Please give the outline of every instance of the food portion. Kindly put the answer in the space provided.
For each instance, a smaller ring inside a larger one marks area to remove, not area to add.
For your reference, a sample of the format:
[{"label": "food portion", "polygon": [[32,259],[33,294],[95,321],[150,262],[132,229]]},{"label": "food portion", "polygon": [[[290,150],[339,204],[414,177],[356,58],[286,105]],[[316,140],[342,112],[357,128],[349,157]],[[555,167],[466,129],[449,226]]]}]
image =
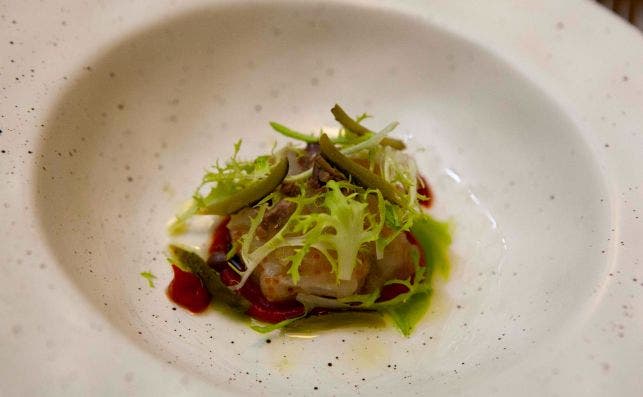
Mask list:
[{"label": "food portion", "polygon": [[406,143],[389,136],[398,123],[392,123],[376,133],[362,125],[367,114],[353,119],[337,104],[331,111],[341,128],[333,134],[321,131],[319,135],[303,134],[275,122],[269,123],[275,131],[296,141],[265,155],[246,161],[238,159],[242,142],[235,144],[233,156],[223,165],[217,163],[204,177],[187,208],[176,217],[170,226],[170,232],[177,235],[187,230],[190,218],[205,215],[216,215],[220,218],[206,259],[185,246],[171,245],[169,249],[175,277],[168,290],[169,296],[178,304],[194,312],[203,311],[208,302],[242,313],[252,319],[252,328],[260,332],[266,332],[336,313],[369,312],[387,317],[408,337],[429,307],[433,274],[448,275],[448,250],[451,240],[447,224],[435,220],[422,210],[433,201],[427,181],[418,173],[415,161],[406,151]]}]

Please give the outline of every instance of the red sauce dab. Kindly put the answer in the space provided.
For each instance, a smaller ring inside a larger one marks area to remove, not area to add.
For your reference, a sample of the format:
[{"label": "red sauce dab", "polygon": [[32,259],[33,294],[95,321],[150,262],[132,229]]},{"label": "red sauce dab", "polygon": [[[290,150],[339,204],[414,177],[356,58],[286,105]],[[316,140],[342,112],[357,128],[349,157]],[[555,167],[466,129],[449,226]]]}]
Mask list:
[{"label": "red sauce dab", "polygon": [[424,177],[420,175],[418,175],[417,193],[425,197],[425,199],[419,199],[420,205],[426,208],[428,208],[432,205],[433,201],[433,196],[432,192],[428,183]]},{"label": "red sauce dab", "polygon": [[221,252],[225,255],[231,247],[231,237],[229,232],[227,226],[230,220],[229,215],[223,219],[215,229],[213,233],[213,237],[212,242],[209,249],[209,254],[212,254],[216,252]]},{"label": "red sauce dab", "polygon": [[167,294],[172,301],[181,306],[194,313],[201,313],[208,307],[211,299],[211,295],[204,286],[200,278],[193,274],[182,270],[175,265],[172,265],[174,276],[167,290]]},{"label": "red sauce dab", "polygon": [[388,301],[404,293],[409,292],[409,288],[406,285],[394,283],[386,285],[381,288],[380,295],[376,302],[381,302]]}]

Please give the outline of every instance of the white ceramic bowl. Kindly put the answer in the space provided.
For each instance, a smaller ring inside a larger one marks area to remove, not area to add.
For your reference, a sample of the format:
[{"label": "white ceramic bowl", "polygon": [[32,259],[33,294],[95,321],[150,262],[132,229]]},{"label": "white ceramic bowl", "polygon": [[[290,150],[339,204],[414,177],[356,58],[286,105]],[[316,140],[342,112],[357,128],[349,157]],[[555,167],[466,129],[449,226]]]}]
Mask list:
[{"label": "white ceramic bowl", "polygon": [[[42,100],[37,120],[3,105],[11,126],[0,137],[8,182],[0,192],[6,234],[2,310],[7,326],[3,352],[16,357],[14,366],[0,365],[0,375],[10,394],[156,394],[183,393],[321,395],[374,394],[515,394],[515,385],[525,385],[524,394],[570,393],[634,395],[640,386],[642,275],[637,267],[641,251],[635,240],[640,230],[642,123],[643,39],[587,4],[562,5],[555,2],[473,6],[480,15],[472,16],[463,4],[319,2],[181,4],[168,9],[154,2],[107,6],[99,29],[83,18],[99,5],[83,8],[62,19],[59,27],[39,26],[34,35],[48,38],[62,58],[41,77],[36,54],[48,54],[28,37],[12,39],[9,56],[27,72],[16,81],[34,82],[25,88],[3,74],[18,108],[31,108],[27,99]],[[233,142],[243,137],[243,156],[249,157],[269,150],[275,137],[266,123],[273,119],[306,131],[333,124],[329,109],[335,103],[376,116],[367,123],[375,127],[399,120],[399,136],[408,139],[436,195],[435,215],[454,222],[454,268],[450,280],[439,286],[430,313],[409,340],[392,330],[341,330],[303,339],[278,335],[263,336],[212,311],[196,317],[174,307],[163,292],[172,274],[165,260],[165,223],[198,182],[205,166],[230,155]],[[27,4],[12,6],[24,27],[39,25]],[[633,40],[627,52],[610,47],[603,31]],[[612,50],[604,70],[587,62],[600,50]],[[149,288],[139,273],[150,269],[157,277],[156,288]],[[9,16],[3,22],[11,39],[15,36]],[[584,22],[575,12],[594,19],[597,26]],[[25,370],[36,365],[36,382]],[[578,41],[584,34],[597,48]]]}]

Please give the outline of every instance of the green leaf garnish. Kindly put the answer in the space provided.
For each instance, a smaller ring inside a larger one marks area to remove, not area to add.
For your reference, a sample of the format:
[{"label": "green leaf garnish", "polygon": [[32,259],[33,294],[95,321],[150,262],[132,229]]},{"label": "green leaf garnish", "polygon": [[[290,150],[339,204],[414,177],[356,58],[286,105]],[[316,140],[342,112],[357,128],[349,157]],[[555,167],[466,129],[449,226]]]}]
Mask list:
[{"label": "green leaf garnish", "polygon": [[[243,274],[239,288],[243,285],[251,273],[267,255],[279,248],[288,246],[297,248],[289,272],[296,284],[299,277],[298,269],[305,254],[314,248],[325,256],[339,280],[350,280],[359,250],[364,244],[377,240],[384,223],[384,217],[368,210],[368,196],[373,195],[383,215],[384,201],[379,190],[366,190],[346,182],[329,181],[326,186],[327,190],[307,197],[303,186],[301,196],[285,199],[296,204],[295,210],[283,227],[269,240],[254,250],[249,249],[258,229],[268,208],[268,202],[260,205],[257,214],[252,220],[248,232],[241,237],[241,256],[248,269]],[[315,202],[323,211],[305,214],[303,209]],[[353,192],[344,196],[342,188]]]},{"label": "green leaf garnish", "polygon": [[145,271],[140,273],[141,276],[146,279],[150,288],[154,288],[155,286],[153,280],[156,279],[156,276],[151,273],[151,271]]},{"label": "green leaf garnish", "polygon": [[269,122],[270,125],[274,130],[287,137],[309,143],[313,143],[317,142],[319,138],[312,135],[308,135],[293,130],[283,125],[276,122]]}]

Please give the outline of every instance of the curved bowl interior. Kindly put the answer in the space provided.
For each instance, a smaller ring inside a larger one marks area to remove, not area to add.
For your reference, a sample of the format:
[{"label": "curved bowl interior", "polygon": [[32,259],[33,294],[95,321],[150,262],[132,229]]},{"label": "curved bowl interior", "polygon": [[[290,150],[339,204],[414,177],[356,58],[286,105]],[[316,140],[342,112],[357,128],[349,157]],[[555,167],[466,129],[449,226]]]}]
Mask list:
[{"label": "curved bowl interior", "polygon": [[[577,128],[557,104],[497,56],[413,16],[375,8],[329,4],[276,3],[272,4],[214,6],[171,19],[128,36],[93,60],[60,98],[40,150],[48,169],[38,174],[38,215],[61,266],[99,310],[143,348],[228,390],[250,392],[310,393],[315,387],[327,394],[356,391],[418,393],[466,388],[490,376],[502,376],[502,369],[524,359],[549,338],[562,334],[591,304],[588,299],[607,262],[600,252],[610,220],[598,199],[607,195],[600,173]],[[165,261],[165,224],[181,201],[190,195],[205,167],[230,155],[234,141],[244,139],[243,157],[269,150],[275,137],[266,124],[272,119],[308,132],[334,123],[328,109],[337,101],[355,113],[366,111],[376,117],[367,122],[376,129],[394,119],[400,122],[399,135],[413,138],[416,155],[437,196],[436,216],[451,218],[454,224],[454,268],[450,280],[439,289],[432,310],[411,339],[405,339],[392,330],[341,330],[305,340],[271,335],[272,341],[213,312],[195,317],[174,308],[163,292],[171,273]],[[149,269],[158,276],[156,289],[149,288],[139,273]]]}]

